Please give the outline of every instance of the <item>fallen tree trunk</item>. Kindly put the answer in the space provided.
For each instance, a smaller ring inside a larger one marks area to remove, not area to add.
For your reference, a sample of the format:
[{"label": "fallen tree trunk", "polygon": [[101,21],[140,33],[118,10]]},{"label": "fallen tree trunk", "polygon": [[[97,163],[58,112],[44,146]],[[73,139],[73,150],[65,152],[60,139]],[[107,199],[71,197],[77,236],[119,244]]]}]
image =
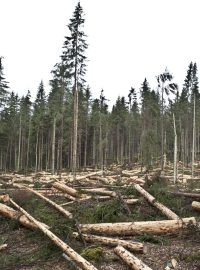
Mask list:
[{"label": "fallen tree trunk", "polygon": [[200,193],[192,193],[178,192],[166,192],[170,194],[170,195],[181,196],[195,198],[200,198]]},{"label": "fallen tree trunk", "polygon": [[[132,242],[124,240],[122,240],[115,238],[104,237],[88,234],[82,234],[82,238],[83,237],[85,241],[90,242],[97,242],[106,245],[111,246],[115,246],[120,245],[130,250],[134,251],[143,252],[144,250],[144,246],[142,243],[136,242]],[[79,234],[75,232],[73,232],[73,236],[77,237],[75,238],[79,237]]]},{"label": "fallen tree trunk", "polygon": [[0,245],[0,251],[4,250],[9,246],[6,244],[2,244],[4,245]]},{"label": "fallen tree trunk", "polygon": [[[17,221],[23,225],[24,226],[30,229],[34,229],[33,230],[37,229],[37,226],[32,222],[25,216],[21,214],[21,213],[17,211],[12,208],[11,208],[6,205],[0,203],[0,215],[13,219]],[[42,226],[49,228],[48,226],[42,223],[41,222]]]},{"label": "fallen tree trunk", "polygon": [[102,195],[106,195],[110,196],[115,197],[117,196],[116,192],[107,190],[100,188],[101,189],[96,188],[98,189],[84,189],[82,190],[90,193],[92,193]]},{"label": "fallen tree trunk", "polygon": [[192,208],[199,210],[200,210],[200,202],[194,201],[192,203]]},{"label": "fallen tree trunk", "polygon": [[134,204],[138,202],[140,200],[138,199],[122,199],[129,205]]},{"label": "fallen tree trunk", "polygon": [[20,185],[16,184],[13,185],[16,187],[25,189],[39,197],[46,202],[52,206],[58,211],[64,215],[66,217],[70,219],[72,219],[73,218],[72,213],[71,213],[51,200],[47,198],[38,192],[32,189],[25,186]]},{"label": "fallen tree trunk", "polygon": [[21,212],[37,226],[40,230],[41,231],[49,238],[68,256],[80,267],[84,270],[98,270],[94,266],[77,253],[69,246],[65,243],[59,238],[49,230],[47,229],[39,222],[29,214],[22,208],[18,205],[11,199],[10,198],[10,202]]},{"label": "fallen tree trunk", "polygon": [[0,202],[8,202],[9,200],[9,195],[5,194],[7,195],[0,195]]},{"label": "fallen tree trunk", "polygon": [[121,246],[119,244],[114,250],[114,251],[123,261],[127,263],[127,265],[131,268],[129,269],[138,270],[153,270],[146,265],[139,259],[132,254]]},{"label": "fallen tree trunk", "polygon": [[105,233],[109,235],[135,235],[144,233],[151,234],[156,234],[175,233],[181,229],[186,229],[188,224],[196,225],[196,220],[193,216],[189,218],[185,218],[177,220],[173,220],[151,221],[134,222],[116,223],[108,223],[86,224],[80,224],[80,228],[83,233],[88,233],[88,232],[92,233],[103,234]]},{"label": "fallen tree trunk", "polygon": [[99,172],[93,172],[86,175],[80,176],[78,176],[77,175],[76,180],[80,180],[96,175],[100,175],[104,172],[101,171],[97,171]]},{"label": "fallen tree trunk", "polygon": [[53,184],[52,182],[52,186],[57,189],[74,197],[79,197],[79,195],[78,191],[73,188],[70,187],[64,184],[62,184],[58,182],[54,182]]},{"label": "fallen tree trunk", "polygon": [[170,219],[177,220],[175,219],[179,219],[179,217],[172,211],[168,208],[162,204],[156,201],[156,199],[150,194],[139,185],[137,184],[134,185],[134,186],[137,191],[141,194],[154,206],[158,209],[166,216]]}]

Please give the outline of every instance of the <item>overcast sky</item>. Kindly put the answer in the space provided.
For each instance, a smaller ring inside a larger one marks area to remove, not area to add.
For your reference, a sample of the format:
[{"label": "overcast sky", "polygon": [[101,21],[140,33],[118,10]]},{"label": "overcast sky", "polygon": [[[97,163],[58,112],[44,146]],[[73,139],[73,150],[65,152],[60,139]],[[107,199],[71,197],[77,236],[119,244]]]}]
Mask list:
[{"label": "overcast sky", "polygon": [[[163,72],[166,66],[173,73],[175,81],[182,87],[188,66],[191,61],[196,62],[200,70],[200,19],[199,12],[200,0],[81,0],[81,1],[85,14],[85,32],[88,36],[87,40],[89,47],[87,51],[88,63],[87,80],[94,97],[99,97],[102,87],[108,99],[115,101],[118,95],[123,95],[127,96],[131,86],[139,90],[141,84],[146,76],[152,88],[156,88],[156,81],[155,76]],[[0,18],[0,55],[4,57],[4,72],[11,89],[21,95],[30,90],[34,99],[40,81],[43,79],[47,93],[49,89],[48,82],[51,78],[50,72],[55,64],[59,62],[65,35],[69,34],[67,26],[78,0],[0,0],[1,13]]]}]

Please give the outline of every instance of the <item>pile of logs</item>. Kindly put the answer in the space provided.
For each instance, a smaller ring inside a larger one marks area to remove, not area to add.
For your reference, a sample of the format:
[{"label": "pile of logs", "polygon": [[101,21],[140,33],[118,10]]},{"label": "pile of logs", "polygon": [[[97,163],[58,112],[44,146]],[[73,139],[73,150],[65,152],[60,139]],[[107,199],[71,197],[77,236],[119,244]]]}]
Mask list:
[{"label": "pile of logs", "polygon": [[[133,186],[137,192],[145,198],[152,206],[156,208],[169,220],[114,223],[82,224],[77,225],[78,232],[73,233],[74,237],[86,242],[97,243],[104,245],[113,247],[116,254],[132,269],[138,270],[143,269],[147,270],[151,269],[131,253],[134,252],[147,252],[146,248],[143,243],[130,241],[117,238],[116,236],[122,238],[125,236],[147,234],[157,234],[176,233],[186,229],[188,225],[197,225],[195,217],[181,218],[179,216],[164,205],[160,203],[149,193],[143,187],[148,176],[145,173],[142,178],[140,168],[131,171],[121,170],[118,175],[111,174],[106,177],[102,175],[102,171],[96,172],[92,172],[76,177],[81,184],[85,183],[89,183],[91,187],[85,186],[75,188],[71,184],[72,176],[65,174],[53,176],[44,172],[37,174],[37,180],[43,187],[39,189],[34,188],[35,176],[6,175],[0,176],[1,184],[9,185],[8,189],[19,190],[31,193],[43,200],[60,213],[67,219],[73,219],[73,215],[67,210],[62,207],[66,205],[93,199],[99,201],[110,200],[114,198],[118,198],[126,210],[128,214],[132,213],[129,207],[130,204],[139,203],[139,200],[132,197],[122,196],[119,191],[115,191],[114,187],[119,187],[119,182],[122,188],[129,186]],[[0,215],[13,219],[17,221],[24,226],[33,230],[39,230],[64,252],[64,256],[69,261],[76,265],[77,269],[95,270],[95,267],[54,234],[52,233],[47,225],[37,220],[28,213],[6,194],[0,195]],[[69,201],[60,205],[46,197],[54,194],[64,197]],[[200,193],[193,194],[189,193],[182,193],[178,192],[176,195],[200,198]],[[200,210],[200,202],[193,200],[192,208]],[[0,251],[6,249],[7,245],[0,245]],[[7,203],[13,205],[15,209],[5,204]],[[106,237],[108,236],[115,236],[115,237]]]}]

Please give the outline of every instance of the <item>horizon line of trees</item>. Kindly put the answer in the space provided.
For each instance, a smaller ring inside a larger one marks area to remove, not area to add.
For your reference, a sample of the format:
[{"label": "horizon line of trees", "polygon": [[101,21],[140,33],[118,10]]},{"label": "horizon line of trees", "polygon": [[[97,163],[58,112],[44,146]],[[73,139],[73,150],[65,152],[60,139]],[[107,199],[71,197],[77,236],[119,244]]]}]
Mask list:
[{"label": "horizon line of trees", "polygon": [[140,98],[137,97],[137,90],[133,87],[127,92],[127,96],[118,97],[111,111],[108,110],[108,101],[102,89],[98,98],[92,99],[91,91],[84,78],[86,71],[86,59],[85,52],[88,47],[83,29],[84,23],[84,16],[82,6],[78,3],[68,26],[70,35],[65,38],[60,62],[55,65],[52,71],[51,90],[47,96],[42,81],[39,85],[35,101],[31,103],[31,94],[28,90],[26,95],[20,97],[12,91],[10,93],[3,69],[3,57],[0,57],[0,172],[17,171],[24,172],[45,170],[54,173],[66,169],[71,170],[75,178],[76,170],[91,166],[102,169],[114,163],[131,165],[136,162],[148,167],[158,165],[163,169],[167,160],[174,161],[174,126],[176,126],[177,144],[177,160],[182,162],[186,167],[194,159],[199,159],[200,153],[200,97],[196,63],[190,62],[181,92],[173,81],[173,77],[167,69],[157,76],[158,89],[151,89],[146,77],[139,88]]}]

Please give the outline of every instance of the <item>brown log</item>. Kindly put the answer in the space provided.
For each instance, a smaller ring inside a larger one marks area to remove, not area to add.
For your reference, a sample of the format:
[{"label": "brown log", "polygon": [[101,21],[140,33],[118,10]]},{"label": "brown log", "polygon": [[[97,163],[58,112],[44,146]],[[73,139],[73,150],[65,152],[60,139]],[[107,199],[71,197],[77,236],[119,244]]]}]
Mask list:
[{"label": "brown log", "polygon": [[139,185],[137,184],[134,185],[134,186],[137,191],[145,197],[148,201],[149,202],[158,209],[166,216],[170,219],[174,219],[175,220],[180,218],[172,211],[168,208],[162,204],[156,201],[156,199],[150,194]]},{"label": "brown log", "polygon": [[199,210],[200,210],[200,202],[194,201],[192,203],[192,208]]},{"label": "brown log", "polygon": [[129,269],[138,270],[153,270],[150,268],[139,259],[132,254],[121,246],[119,244],[114,250],[114,251],[123,261],[127,263],[127,265],[131,268]]},{"label": "brown log", "polygon": [[[33,230],[37,229],[37,226],[32,222],[25,216],[23,215],[19,212],[5,205],[0,203],[0,215],[13,219],[17,221],[26,227]],[[48,227],[46,228],[50,228],[48,226],[42,223],[41,223],[42,225]]]},{"label": "brown log", "polygon": [[62,191],[63,192],[68,194],[74,197],[79,197],[79,195],[78,191],[73,188],[70,187],[64,184],[62,184],[58,182],[54,182],[53,184],[52,182],[52,186],[57,189]]},{"label": "brown log", "polygon": [[200,198],[200,193],[193,193],[179,192],[166,192],[172,195],[179,196],[187,197],[196,198]]},{"label": "brown log", "polygon": [[4,202],[4,203],[9,201],[9,195],[7,194],[5,195],[0,195],[0,202]]},{"label": "brown log", "polygon": [[4,245],[0,245],[0,251],[6,250],[5,249],[9,246],[6,244],[2,244]]},{"label": "brown log", "polygon": [[39,222],[29,214],[22,208],[18,205],[11,199],[10,198],[10,202],[21,212],[30,220],[49,238],[53,241],[55,245],[56,245],[68,256],[80,267],[84,270],[98,270],[94,266],[77,253],[69,246],[54,234],[49,230],[47,229]]},{"label": "brown log", "polygon": [[39,197],[46,202],[52,206],[58,211],[66,217],[70,219],[74,218],[73,217],[72,213],[71,213],[51,200],[47,198],[38,192],[32,189],[25,186],[20,185],[16,184],[13,185],[16,187],[25,189]]},{"label": "brown log", "polygon": [[173,220],[151,221],[134,222],[116,223],[108,223],[86,224],[80,224],[80,228],[83,233],[88,233],[88,232],[92,233],[103,234],[105,233],[109,235],[135,235],[144,233],[151,234],[158,234],[175,233],[181,230],[182,229],[187,228],[187,225],[191,224],[196,225],[196,220],[193,216],[189,218],[185,218],[177,220]]},{"label": "brown log", "polygon": [[[144,246],[142,243],[129,241],[123,240],[122,240],[115,238],[104,237],[88,234],[82,234],[82,237],[86,240],[84,241],[91,242],[97,242],[106,245],[111,246],[115,246],[120,245],[130,250],[134,251],[143,252],[144,250]],[[80,235],[78,233],[74,232],[73,231],[73,236],[75,236],[76,238]]]}]

